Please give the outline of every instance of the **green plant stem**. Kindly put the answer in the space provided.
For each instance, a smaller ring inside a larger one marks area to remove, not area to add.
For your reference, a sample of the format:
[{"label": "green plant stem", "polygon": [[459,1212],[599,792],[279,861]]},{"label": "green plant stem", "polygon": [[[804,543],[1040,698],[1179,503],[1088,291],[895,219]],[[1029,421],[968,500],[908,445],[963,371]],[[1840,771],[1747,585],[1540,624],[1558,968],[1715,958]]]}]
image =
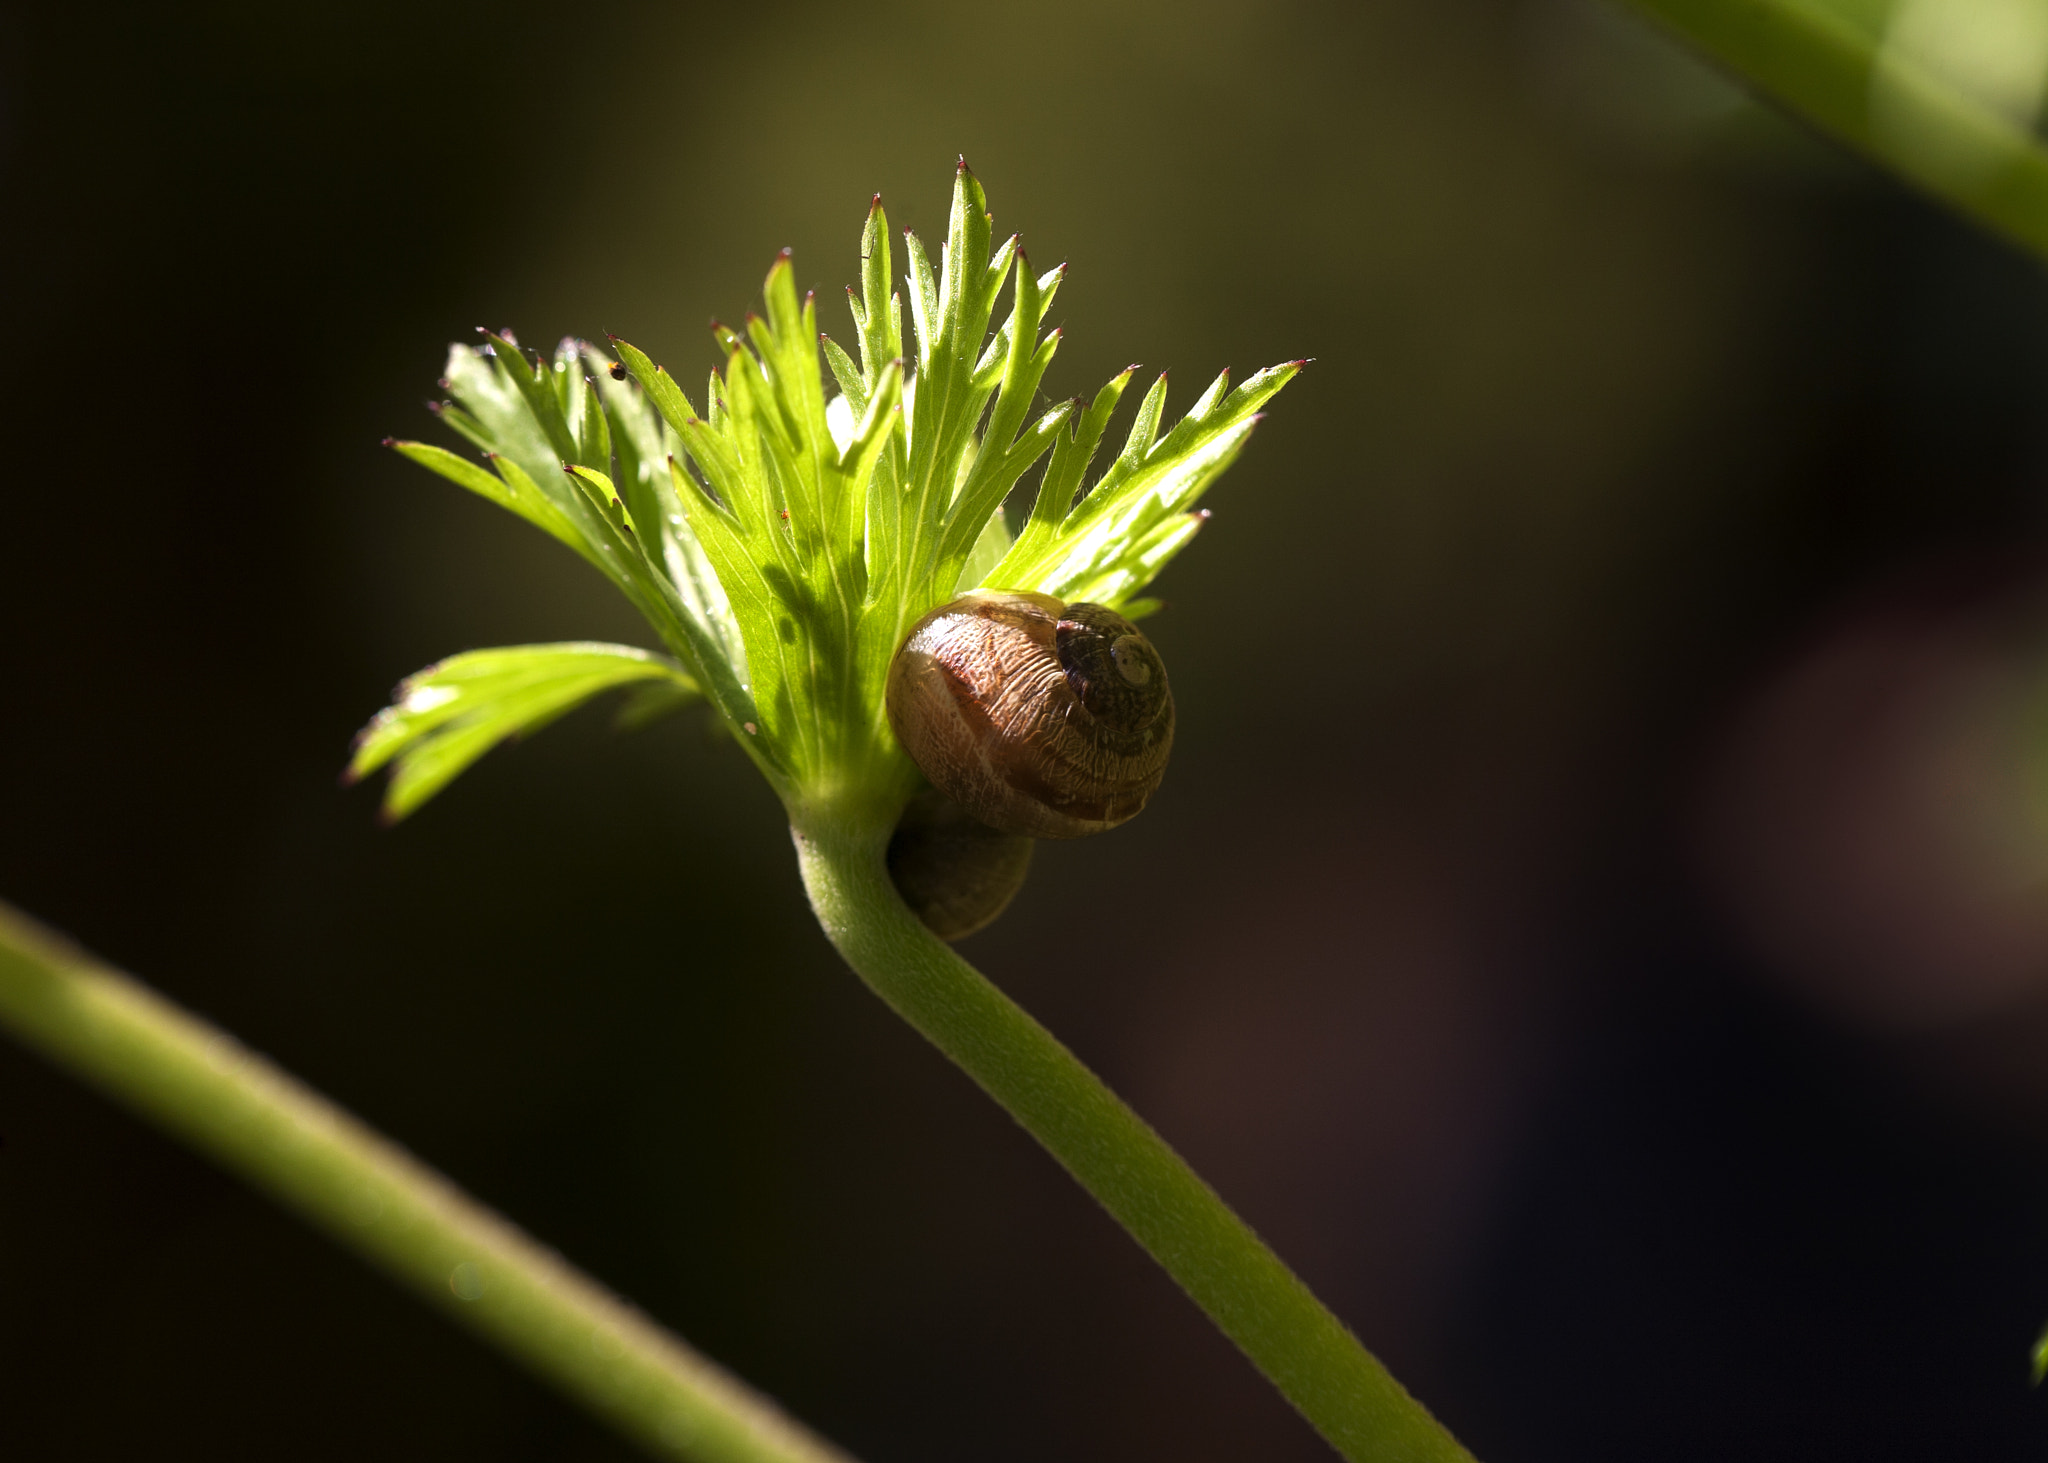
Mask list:
[{"label": "green plant stem", "polygon": [[661,1456],[707,1463],[848,1463],[847,1455],[815,1437],[762,1397],[356,1119],[227,1036],[0,903],[0,1022],[28,1044],[300,1212],[347,1247],[372,1260]]},{"label": "green plant stem", "polygon": [[[1628,5],[1675,33],[1751,87],[1987,227],[2039,256],[2048,257],[2048,155],[2028,130],[1907,58],[1884,52],[1871,34],[1810,0],[1625,0]],[[1882,89],[1889,124],[1880,126],[1874,100]]]},{"label": "green plant stem", "polygon": [[1470,1456],[1150,1127],[1050,1033],[919,923],[890,886],[883,856],[889,828],[872,820],[799,812],[792,827],[808,892],[827,935],[865,982],[1017,1119],[1118,1220],[1341,1454],[1355,1463],[1466,1459]]}]

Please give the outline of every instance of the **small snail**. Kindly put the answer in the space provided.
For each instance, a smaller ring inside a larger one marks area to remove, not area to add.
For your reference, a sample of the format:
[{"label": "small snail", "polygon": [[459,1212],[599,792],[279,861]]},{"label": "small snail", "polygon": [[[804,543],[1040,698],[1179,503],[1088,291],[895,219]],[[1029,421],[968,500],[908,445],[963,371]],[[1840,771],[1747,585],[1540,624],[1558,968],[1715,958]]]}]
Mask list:
[{"label": "small snail", "polygon": [[1162,778],[1172,743],[1173,707],[1163,663],[1149,641],[1127,620],[1099,604],[1066,604],[1043,594],[979,590],[932,610],[915,625],[889,668],[887,711],[900,743],[933,785],[972,816],[1000,832],[1036,838],[1073,838],[1107,830],[1138,814]]},{"label": "small snail", "polygon": [[887,847],[887,868],[900,896],[925,925],[945,941],[956,941],[983,928],[1003,912],[1025,880],[1035,845],[1030,838],[994,830],[935,789],[926,789],[908,805]]}]

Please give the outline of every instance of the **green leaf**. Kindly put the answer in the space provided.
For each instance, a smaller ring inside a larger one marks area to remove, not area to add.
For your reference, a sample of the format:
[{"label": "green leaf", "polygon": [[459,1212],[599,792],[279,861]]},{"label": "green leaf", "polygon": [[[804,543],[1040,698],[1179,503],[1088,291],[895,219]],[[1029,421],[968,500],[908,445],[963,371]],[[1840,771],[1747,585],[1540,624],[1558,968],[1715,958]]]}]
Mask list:
[{"label": "green leaf", "polygon": [[879,193],[874,198],[863,232],[861,259],[861,296],[848,292],[856,322],[864,376],[870,392],[889,363],[902,358],[902,299],[892,291],[893,266],[887,219]]},{"label": "green leaf", "polygon": [[609,688],[655,682],[669,707],[699,694],[695,682],[672,660],[630,647],[589,641],[491,648],[453,656],[408,678],[395,690],[394,701],[359,733],[347,776],[355,781],[396,760],[384,804],[384,817],[394,822],[417,809],[490,749],[509,738],[531,733]]},{"label": "green leaf", "polygon": [[[1119,457],[1079,505],[1061,515],[1057,498],[1079,472],[1080,444],[1049,468],[1038,507],[1012,550],[984,582],[992,585],[1114,604],[1138,594],[1194,534],[1200,521],[1187,517],[1202,494],[1233,462],[1258,421],[1258,409],[1298,374],[1305,362],[1295,361],[1260,371],[1227,395],[1228,372],[1218,377],[1191,411],[1163,438],[1156,436],[1166,395],[1164,374],[1147,394]],[[1115,397],[1106,386],[1081,425],[1098,436]],[[1121,392],[1123,377],[1110,384]]]},{"label": "green leaf", "polygon": [[451,345],[443,376],[444,383],[479,435],[471,438],[484,451],[518,462],[530,477],[542,478],[555,472],[565,455],[556,450],[528,402],[496,359],[468,346]]},{"label": "green leaf", "polygon": [[480,329],[491,345],[497,370],[522,398],[543,432],[557,462],[572,460],[576,457],[576,444],[546,365],[529,362],[520,347],[511,338]]},{"label": "green leaf", "polygon": [[[1052,458],[1043,477],[1030,515],[1012,553],[1019,562],[1029,562],[1042,552],[1070,511],[1074,498],[1120,398],[1135,371],[1133,365],[1104,385],[1071,430],[1055,441]],[[986,581],[996,587],[1007,587],[999,576]]]},{"label": "green leaf", "polygon": [[687,424],[697,420],[697,414],[671,376],[630,343],[613,336],[608,338],[620,353],[620,358],[669,428],[681,435]]},{"label": "green leaf", "polygon": [[859,367],[841,347],[826,337],[821,342],[834,379],[851,410],[852,415],[857,418],[864,413],[868,392],[868,385]]},{"label": "green leaf", "polygon": [[598,398],[596,386],[587,380],[579,380],[575,393],[578,405],[576,425],[577,449],[574,462],[609,475],[613,466],[613,449],[608,418]]},{"label": "green leaf", "polygon": [[961,570],[955,592],[960,593],[980,585],[988,573],[1007,554],[1012,541],[1002,509],[999,504],[988,518]]},{"label": "green leaf", "polygon": [[413,461],[533,523],[602,569],[602,565],[575,522],[508,459],[492,458],[510,465],[513,477],[489,472],[435,445],[414,441],[388,439],[386,444]]}]

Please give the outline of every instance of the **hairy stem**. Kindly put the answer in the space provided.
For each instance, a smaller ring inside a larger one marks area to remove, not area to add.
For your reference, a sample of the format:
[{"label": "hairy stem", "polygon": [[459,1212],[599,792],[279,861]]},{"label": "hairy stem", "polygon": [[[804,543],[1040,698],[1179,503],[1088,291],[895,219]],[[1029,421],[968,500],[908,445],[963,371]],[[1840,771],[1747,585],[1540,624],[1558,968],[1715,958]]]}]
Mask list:
[{"label": "hairy stem", "polygon": [[1050,1033],[921,925],[894,893],[883,862],[887,826],[799,812],[793,831],[810,897],[827,935],[865,982],[1017,1119],[1117,1219],[1341,1454],[1356,1463],[1471,1459],[1468,1454],[1150,1127]]},{"label": "hairy stem", "polygon": [[1884,48],[1869,32],[1813,0],[1624,0],[1719,63],[1739,80],[1991,230],[2040,256],[2048,256],[2048,155],[2028,129],[1903,53]]},{"label": "hairy stem", "polygon": [[764,1398],[347,1113],[219,1031],[0,904],[0,1021],[20,1039],[296,1210],[349,1248],[372,1260],[659,1455],[699,1463],[848,1463],[847,1455],[812,1435]]}]

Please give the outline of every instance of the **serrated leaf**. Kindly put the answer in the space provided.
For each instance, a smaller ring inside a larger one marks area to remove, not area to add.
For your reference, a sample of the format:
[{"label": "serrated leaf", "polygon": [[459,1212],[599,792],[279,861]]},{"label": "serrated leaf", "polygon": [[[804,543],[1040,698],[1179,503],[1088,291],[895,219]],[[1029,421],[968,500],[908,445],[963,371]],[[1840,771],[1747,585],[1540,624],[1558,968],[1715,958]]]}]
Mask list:
[{"label": "serrated leaf", "polygon": [[961,593],[980,585],[987,574],[1007,554],[1012,540],[1000,504],[989,517],[967,558],[958,577],[954,592]]},{"label": "serrated leaf", "polygon": [[697,419],[697,414],[671,376],[630,343],[616,337],[610,337],[629,373],[646,393],[647,398],[671,430],[681,434],[686,424]]},{"label": "serrated leaf", "polygon": [[860,368],[845,351],[826,336],[821,342],[831,373],[842,394],[840,398],[848,402],[850,414],[855,418],[864,413],[868,392],[868,384]]},{"label": "serrated leaf", "polygon": [[590,641],[492,648],[453,656],[410,677],[394,692],[394,701],[359,733],[347,776],[354,781],[396,760],[384,805],[385,817],[395,821],[417,809],[485,753],[508,738],[531,733],[602,692],[629,684],[659,682],[670,701],[695,697],[699,689],[682,668],[666,658],[630,647]]},{"label": "serrated leaf", "polygon": [[1069,431],[1056,440],[1030,516],[1006,559],[984,582],[1001,588],[1010,586],[1006,575],[1014,565],[1032,562],[1045,549],[1065,519],[1117,405],[1136,368],[1131,366],[1103,386]]},{"label": "serrated leaf", "polygon": [[547,366],[530,362],[516,343],[501,335],[482,331],[494,349],[494,363],[502,378],[510,384],[525,401],[558,462],[574,459],[576,446]]},{"label": "serrated leaf", "polygon": [[1192,413],[1162,438],[1156,436],[1164,399],[1164,375],[1148,394],[1118,459],[1082,502],[1053,524],[1054,507],[1034,517],[990,582],[1067,598],[1078,593],[1130,597],[1142,590],[1195,530],[1172,527],[1173,519],[1190,511],[1206,489],[1234,460],[1257,421],[1257,410],[1300,372],[1298,360],[1258,372],[1226,397],[1227,374],[1205,392],[1200,419]]},{"label": "serrated leaf", "polygon": [[600,568],[604,568],[575,521],[533,485],[532,480],[507,459],[493,459],[506,462],[516,476],[494,474],[433,444],[395,439],[388,444],[403,456],[533,523]]}]

